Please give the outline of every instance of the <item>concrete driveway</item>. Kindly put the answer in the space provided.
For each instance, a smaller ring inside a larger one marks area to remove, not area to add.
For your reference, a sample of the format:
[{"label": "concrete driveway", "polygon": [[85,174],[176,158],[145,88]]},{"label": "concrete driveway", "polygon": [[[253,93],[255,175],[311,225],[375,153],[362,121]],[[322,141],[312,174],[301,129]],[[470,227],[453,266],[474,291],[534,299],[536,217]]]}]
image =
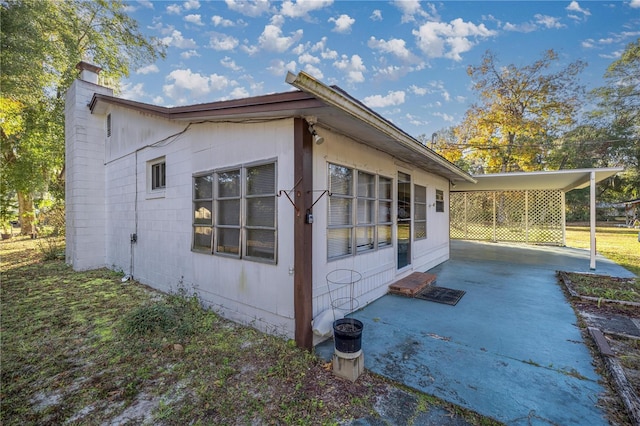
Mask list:
[{"label": "concrete driveway", "polygon": [[[601,378],[594,370],[592,357],[582,338],[575,315],[555,277],[556,270],[589,272],[589,253],[585,250],[555,247],[539,247],[460,241],[451,241],[451,260],[427,272],[437,275],[436,285],[467,291],[455,306],[392,295],[385,296],[352,315],[364,323],[362,346],[367,369],[416,389],[511,425],[608,425],[604,411],[598,404],[598,398],[605,391],[599,382]],[[595,273],[620,276],[634,276],[629,271],[599,256]],[[316,347],[317,354],[330,359],[334,342],[329,341]]]}]

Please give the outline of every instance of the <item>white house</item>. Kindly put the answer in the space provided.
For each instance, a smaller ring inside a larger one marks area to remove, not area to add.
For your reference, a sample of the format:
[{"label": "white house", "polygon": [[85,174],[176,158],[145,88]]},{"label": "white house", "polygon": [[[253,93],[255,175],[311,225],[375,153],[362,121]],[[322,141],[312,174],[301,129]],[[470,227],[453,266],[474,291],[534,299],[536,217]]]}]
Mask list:
[{"label": "white house", "polygon": [[353,286],[333,290],[355,298],[355,306],[362,307],[385,294],[389,285],[415,271],[425,271],[449,258],[449,185],[476,180],[337,87],[330,87],[302,72],[288,75],[286,81],[299,90],[242,99],[168,108],[113,97],[112,90],[98,85],[98,67],[80,62],[81,78],[75,81],[66,95],[66,151],[67,261],[76,271],[108,266],[162,291],[176,290],[180,285],[196,290],[202,301],[224,316],[268,332],[294,337],[300,346],[310,348],[315,341],[311,329],[312,318],[332,307],[326,275],[335,270],[355,270],[363,277]]}]

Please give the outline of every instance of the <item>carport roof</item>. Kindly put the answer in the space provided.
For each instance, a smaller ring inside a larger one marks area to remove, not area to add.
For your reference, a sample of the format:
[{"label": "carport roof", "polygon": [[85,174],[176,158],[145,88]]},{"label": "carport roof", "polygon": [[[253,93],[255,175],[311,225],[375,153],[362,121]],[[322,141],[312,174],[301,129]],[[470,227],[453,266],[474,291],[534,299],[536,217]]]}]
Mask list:
[{"label": "carport roof", "polygon": [[595,181],[599,182],[612,176],[624,170],[620,167],[614,167],[612,168],[595,168],[551,171],[529,172],[522,172],[476,175],[473,176],[477,183],[463,182],[456,182],[456,184],[451,186],[451,192],[482,191],[535,190],[559,190],[566,192],[576,189],[584,188],[589,186],[591,173],[595,171]]}]

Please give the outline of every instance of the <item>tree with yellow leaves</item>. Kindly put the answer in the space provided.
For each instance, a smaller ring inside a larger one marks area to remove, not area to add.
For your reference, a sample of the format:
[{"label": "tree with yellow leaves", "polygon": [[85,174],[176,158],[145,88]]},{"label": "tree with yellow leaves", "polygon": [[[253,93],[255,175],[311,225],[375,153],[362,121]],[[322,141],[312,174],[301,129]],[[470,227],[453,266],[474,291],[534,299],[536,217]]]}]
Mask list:
[{"label": "tree with yellow leaves", "polygon": [[578,84],[577,77],[587,64],[581,61],[576,61],[559,70],[554,62],[559,60],[558,53],[548,49],[541,58],[531,64],[520,67],[513,65],[499,66],[496,54],[486,52],[480,65],[468,67],[467,72],[473,81],[473,88],[477,93],[481,103],[472,105],[466,113],[464,121],[454,129],[459,142],[470,150],[468,157],[481,164],[481,171],[487,173],[537,170],[551,147],[553,137],[559,132],[570,127],[580,106],[584,88]]}]

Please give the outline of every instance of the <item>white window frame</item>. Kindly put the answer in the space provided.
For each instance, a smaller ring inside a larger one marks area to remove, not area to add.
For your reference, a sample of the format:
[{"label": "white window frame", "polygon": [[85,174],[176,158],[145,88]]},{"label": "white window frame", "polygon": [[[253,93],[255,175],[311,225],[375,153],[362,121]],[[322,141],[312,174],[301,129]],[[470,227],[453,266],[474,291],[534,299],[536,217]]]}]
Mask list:
[{"label": "white window frame", "polygon": [[445,212],[445,201],[444,191],[442,190],[436,189],[435,194],[435,208],[436,212],[441,213]]},{"label": "white window frame", "polygon": [[[271,160],[258,162],[193,174],[192,241],[192,252],[211,254],[216,256],[247,260],[271,264],[277,264],[278,252],[278,244],[277,221],[278,215],[276,198],[277,194],[277,160]],[[248,203],[253,199],[273,197],[273,226],[263,225],[250,225],[248,219]],[[273,191],[256,194],[248,194],[248,170],[273,164]],[[251,255],[249,236],[254,231],[273,232],[273,257],[268,257]],[[238,172],[239,185],[238,194],[222,197],[220,196],[219,179],[222,173]],[[221,203],[227,202],[231,203],[238,199],[238,224],[222,223],[219,215],[221,211]],[[238,253],[220,250],[219,239],[226,230],[238,230]],[[212,199],[196,199],[195,179],[211,175],[212,193]],[[198,223],[195,211],[199,202],[210,202],[212,220],[210,224]],[[210,247],[202,246],[196,246],[196,232],[211,227],[210,237],[211,237]]]},{"label": "white window frame", "polygon": [[[393,246],[393,240],[391,235],[393,222],[391,211],[393,204],[393,179],[370,172],[334,163],[327,163],[330,196],[327,209],[327,260],[331,261],[367,253]],[[351,186],[347,193],[337,193],[332,190],[331,179],[333,167],[349,170],[351,174]],[[331,204],[333,199],[337,202],[350,203],[347,213],[348,215],[342,223],[331,224]],[[347,241],[345,245],[346,252],[331,256],[330,243],[332,236],[340,232],[346,232]],[[364,194],[359,191],[359,180],[361,175],[373,176],[373,194]],[[362,221],[361,204],[373,203],[372,216],[369,221]],[[359,244],[358,236],[361,231],[372,232],[370,242],[365,244]],[[383,179],[390,185],[388,193],[391,198],[381,198],[380,184]],[[384,218],[380,211],[382,203],[388,203],[390,213]],[[381,241],[381,227],[387,228],[389,237],[383,242]]]},{"label": "white window frame", "polygon": [[[419,184],[414,184],[414,190],[413,223],[414,236],[413,234],[414,241],[422,240],[427,238],[427,187]],[[420,223],[424,226],[424,235],[418,235]],[[424,196],[421,198],[418,196],[420,195]]]},{"label": "white window frame", "polygon": [[[164,156],[148,161],[147,162],[146,172],[147,178],[147,198],[161,198],[165,196],[166,184],[166,159]],[[162,172],[161,181],[162,186],[157,186],[156,178],[156,172],[157,168],[160,168]]]}]

